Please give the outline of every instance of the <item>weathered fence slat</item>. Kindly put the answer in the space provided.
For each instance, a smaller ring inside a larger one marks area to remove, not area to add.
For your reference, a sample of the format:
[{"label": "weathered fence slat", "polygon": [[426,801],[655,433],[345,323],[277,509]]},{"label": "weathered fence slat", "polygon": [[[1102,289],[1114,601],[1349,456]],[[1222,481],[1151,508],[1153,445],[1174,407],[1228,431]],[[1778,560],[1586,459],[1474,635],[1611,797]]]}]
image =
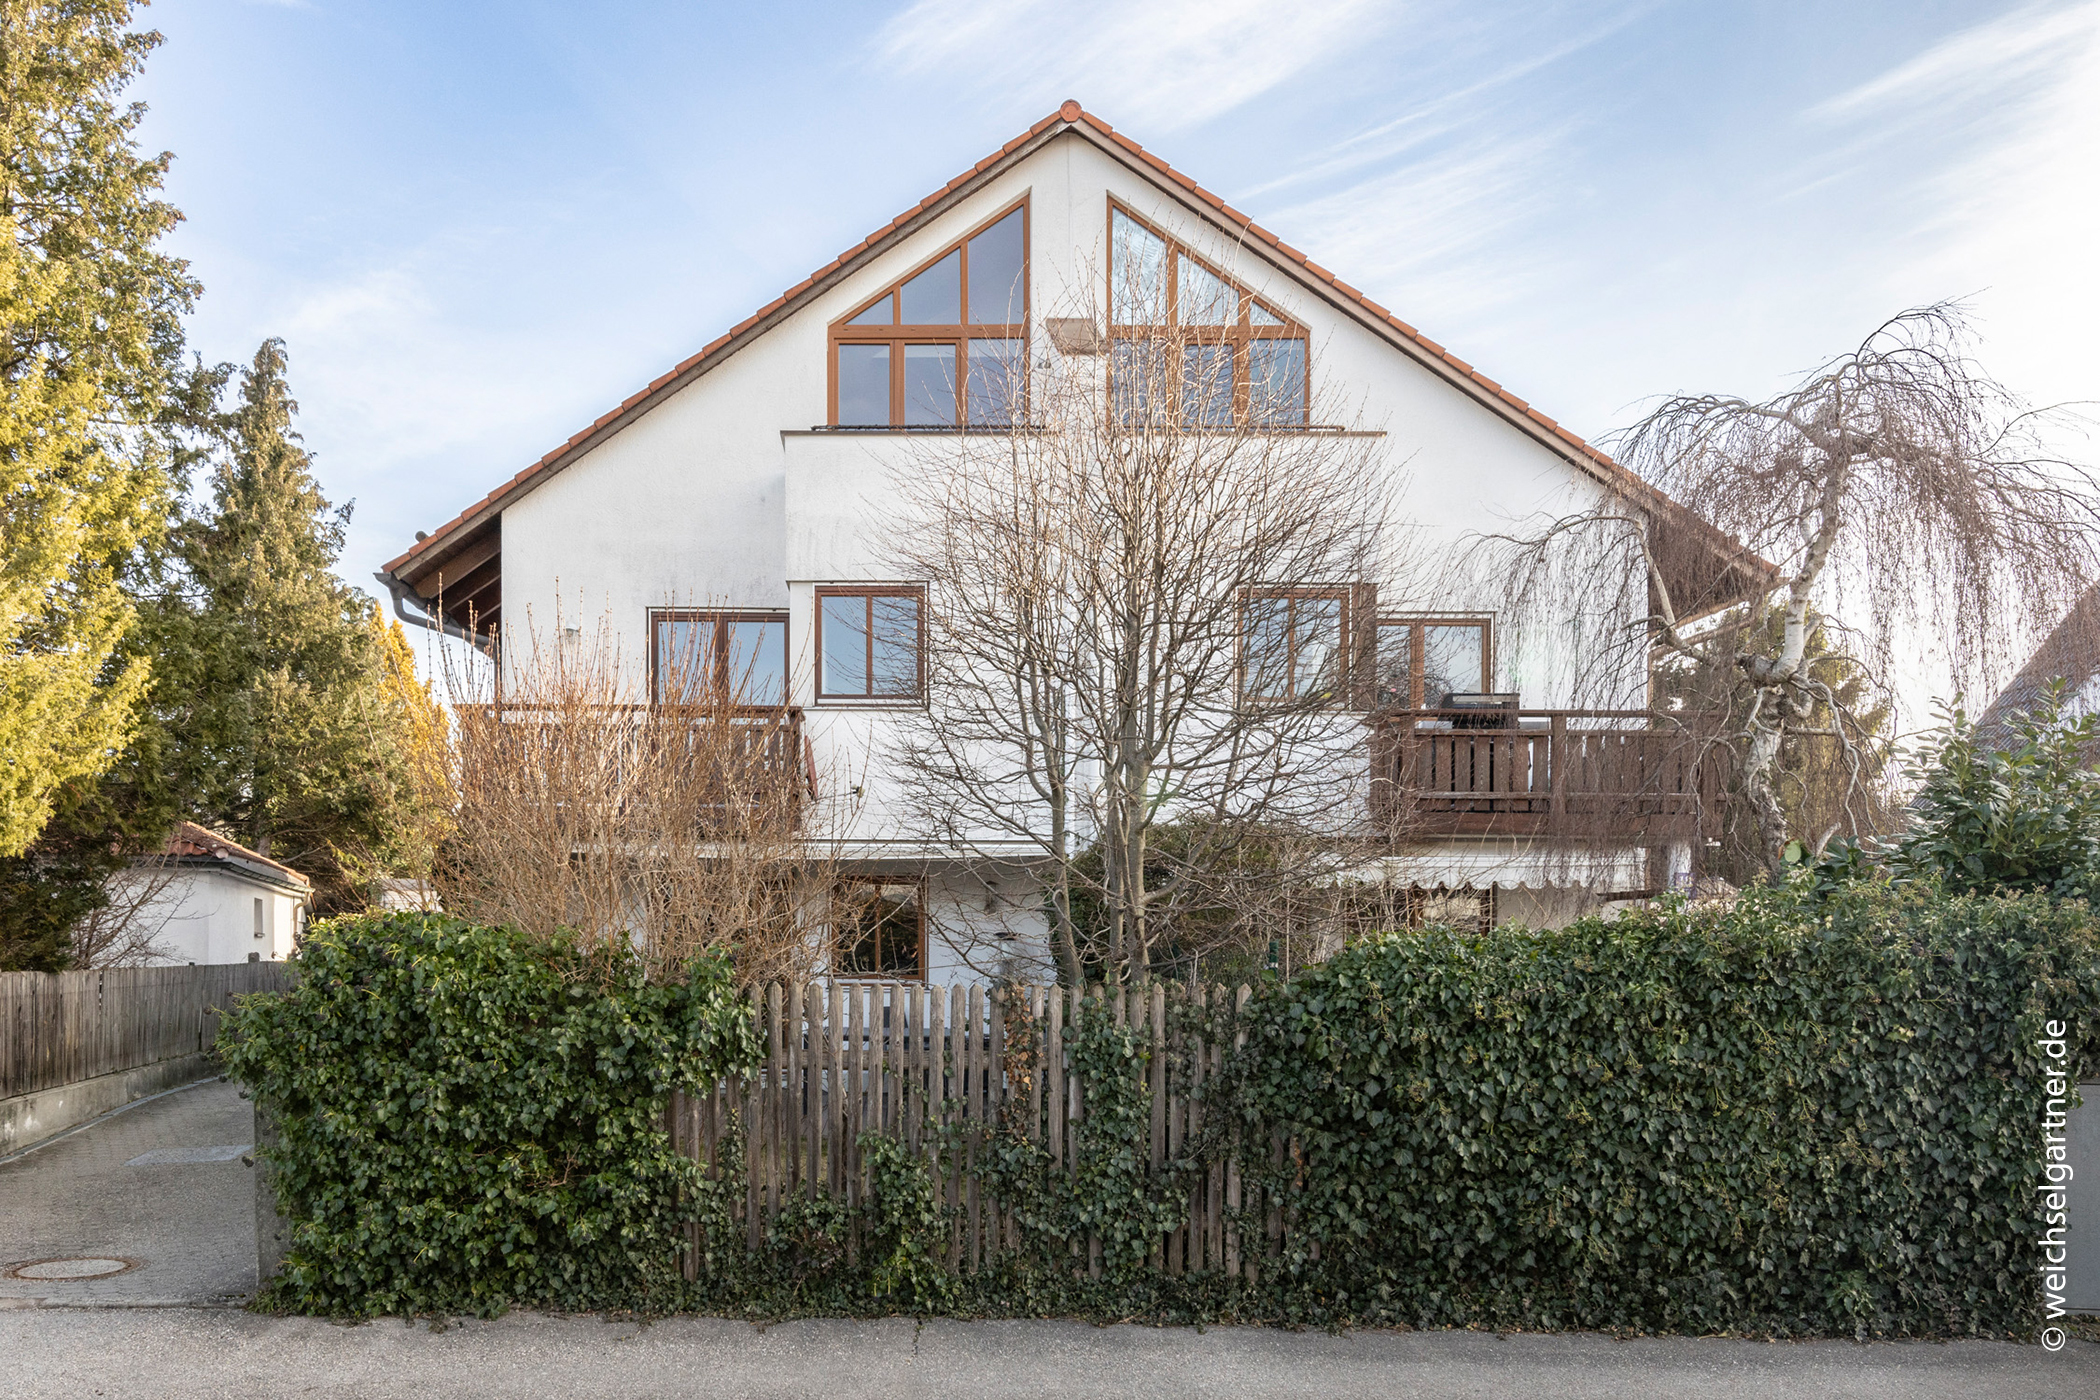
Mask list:
[{"label": "weathered fence slat", "polygon": [[[764,1060],[754,1073],[674,1104],[668,1119],[674,1146],[719,1180],[736,1168],[729,1145],[741,1139],[745,1180],[739,1224],[754,1248],[768,1220],[797,1200],[827,1196],[851,1207],[866,1203],[873,1185],[860,1139],[871,1132],[891,1137],[924,1161],[950,1223],[944,1253],[950,1270],[977,1273],[1022,1243],[1014,1202],[1000,1198],[982,1175],[995,1132],[1014,1132],[1041,1144],[1050,1167],[1078,1178],[1087,1132],[1087,1086],[1072,1059],[1075,1030],[1085,1017],[1105,1017],[1143,1048],[1151,1115],[1134,1146],[1154,1180],[1178,1179],[1187,1210],[1145,1245],[1152,1268],[1170,1274],[1217,1270],[1257,1282],[1265,1265],[1283,1255],[1289,1228],[1279,1193],[1256,1182],[1277,1179],[1295,1146],[1279,1137],[1260,1144],[1206,1139],[1227,1055],[1245,1042],[1246,986],[1018,987],[994,993],[981,986],[830,982],[768,986],[755,1000]],[[1105,1262],[1098,1232],[1069,1240],[1072,1268],[1099,1277]],[[17,1055],[17,997],[0,1003],[9,1055]],[[1268,1170],[1249,1181],[1239,1167],[1242,1151],[1262,1152]],[[862,1242],[856,1232],[843,1242],[856,1259]],[[689,1238],[696,1251],[706,1243],[697,1228]]]},{"label": "weathered fence slat", "polygon": [[218,1013],[231,1007],[233,997],[251,992],[284,990],[294,976],[285,962],[258,962],[218,965],[102,969],[52,974],[29,972],[0,973],[0,1099],[39,1092],[208,1050],[216,1034]]}]

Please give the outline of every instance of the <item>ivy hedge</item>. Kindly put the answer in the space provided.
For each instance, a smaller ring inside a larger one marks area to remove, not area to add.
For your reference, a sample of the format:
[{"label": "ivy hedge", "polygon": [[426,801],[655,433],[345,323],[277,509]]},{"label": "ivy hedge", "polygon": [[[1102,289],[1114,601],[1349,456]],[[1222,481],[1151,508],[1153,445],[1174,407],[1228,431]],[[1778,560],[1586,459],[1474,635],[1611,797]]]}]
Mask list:
[{"label": "ivy hedge", "polygon": [[2038,1325],[2035,1191],[2042,1165],[2043,1020],[2076,1027],[2078,1064],[2099,1066],[2100,939],[2087,906],[2034,896],[1952,898],[1875,882],[1816,899],[1798,890],[1754,893],[1725,913],[1683,905],[1542,933],[1384,935],[1253,999],[1248,1048],[1231,1066],[1230,1098],[1247,1133],[1282,1132],[1294,1148],[1278,1182],[1288,1194],[1294,1249],[1276,1303],[1292,1316],[1439,1324],[1856,1335],[2027,1335]]},{"label": "ivy hedge", "polygon": [[652,983],[631,951],[597,950],[436,916],[400,914],[320,923],[304,938],[292,991],[247,996],[223,1022],[218,1044],[229,1071],[275,1119],[280,1139],[267,1152],[290,1235],[285,1262],[260,1299],[265,1305],[324,1314],[492,1313],[512,1304],[674,1306],[680,1300],[675,1248],[705,1186],[694,1163],[674,1151],[661,1126],[669,1092],[757,1062],[758,1032],[720,965],[699,963],[685,982]]},{"label": "ivy hedge", "polygon": [[[294,1224],[292,1250],[268,1303],[326,1313],[489,1312],[513,1303],[750,1315],[922,1313],[1872,1336],[2033,1335],[2044,1019],[2072,1025],[2078,1064],[2100,1067],[2100,930],[2084,903],[1853,884],[1820,893],[1807,879],[1719,908],[1674,904],[1555,931],[1393,933],[1365,940],[1289,981],[1258,987],[1233,1028],[1245,1038],[1210,1091],[1209,1134],[1162,1177],[1148,1173],[1150,1047],[1092,1006],[1066,1034],[1090,1094],[1078,1170],[1056,1168],[1015,1121],[978,1146],[979,1173],[1023,1223],[1022,1245],[978,1275],[943,1270],[948,1222],[923,1161],[881,1137],[863,1138],[874,1186],[861,1206],[803,1200],[773,1220],[755,1251],[730,1219],[740,1180],[704,1180],[661,1132],[671,1088],[754,1062],[752,1023],[717,966],[672,987],[647,984],[635,960],[414,915],[324,924],[308,941],[294,992],[248,999],[226,1029],[232,1068],[280,1118],[279,1197]],[[1186,1207],[1185,1175],[1225,1152],[1283,1200],[1289,1248],[1252,1283],[1211,1273],[1163,1276],[1146,1264],[1151,1239]],[[674,1261],[689,1223],[703,1226],[698,1282],[682,1281]],[[1102,1240],[1100,1276],[1073,1273],[1069,1243],[1090,1233]]]}]

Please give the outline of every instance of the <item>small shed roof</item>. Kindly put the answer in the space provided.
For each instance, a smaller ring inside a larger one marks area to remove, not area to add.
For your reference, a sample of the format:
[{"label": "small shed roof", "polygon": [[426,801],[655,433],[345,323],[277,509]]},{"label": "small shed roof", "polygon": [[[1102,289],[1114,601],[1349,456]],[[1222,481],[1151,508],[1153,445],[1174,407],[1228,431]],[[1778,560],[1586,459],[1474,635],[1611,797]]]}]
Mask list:
[{"label": "small shed roof", "polygon": [[195,823],[185,821],[178,825],[163,844],[161,856],[177,865],[219,869],[304,895],[311,892],[311,879],[287,865],[273,860],[221,834]]}]

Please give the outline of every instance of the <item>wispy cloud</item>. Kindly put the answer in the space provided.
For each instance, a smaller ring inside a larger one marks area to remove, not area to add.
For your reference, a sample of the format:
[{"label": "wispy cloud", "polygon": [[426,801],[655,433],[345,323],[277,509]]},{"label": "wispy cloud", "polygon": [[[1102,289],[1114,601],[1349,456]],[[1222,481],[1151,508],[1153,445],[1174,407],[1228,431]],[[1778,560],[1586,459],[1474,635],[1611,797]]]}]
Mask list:
[{"label": "wispy cloud", "polygon": [[2100,315],[2100,279],[2092,253],[2100,244],[2100,194],[2093,178],[2100,169],[2100,2],[2032,7],[1956,34],[1806,113],[1812,121],[1837,125],[1862,142],[1912,141],[1888,161],[1910,176],[1890,183],[1883,198],[1912,210],[1909,233],[1894,244],[1878,273],[1894,297],[1912,301],[1974,292],[1993,371],[2039,398],[2092,399],[2100,389],[2100,352],[2094,351],[2089,328]]},{"label": "wispy cloud", "polygon": [[1882,115],[1899,106],[1917,109],[1975,98],[2060,67],[2066,58],[2066,46],[2077,47],[2090,40],[2100,19],[2100,7],[2089,3],[2066,7],[2035,5],[1956,33],[1913,58],[1809,109],[1810,118],[1831,121]]},{"label": "wispy cloud", "polygon": [[[1278,189],[1311,184],[1404,155],[1496,110],[1492,100],[1502,90],[1600,42],[1656,9],[1659,0],[1631,5],[1563,41],[1494,68],[1481,77],[1410,105],[1407,109],[1305,157],[1291,169],[1241,194],[1249,199]],[[1507,47],[1512,36],[1497,34],[1496,50]]]},{"label": "wispy cloud", "polygon": [[1323,263],[1348,270],[1349,279],[1373,290],[1404,316],[1432,328],[1470,322],[1480,313],[1523,296],[1537,270],[1539,249],[1513,247],[1509,235],[1539,213],[1546,199],[1540,175],[1563,138],[1560,129],[1533,129],[1522,134],[1506,130],[1472,133],[1375,177],[1275,212],[1264,220],[1317,253]]},{"label": "wispy cloud", "polygon": [[1043,104],[1073,95],[1117,121],[1160,131],[1184,128],[1228,112],[1367,40],[1393,17],[1398,7],[1369,0],[1169,0],[1137,6],[1112,0],[1027,0],[1002,6],[978,0],[918,0],[881,29],[875,43],[885,60],[912,72],[944,74],[980,89],[1032,91]]}]

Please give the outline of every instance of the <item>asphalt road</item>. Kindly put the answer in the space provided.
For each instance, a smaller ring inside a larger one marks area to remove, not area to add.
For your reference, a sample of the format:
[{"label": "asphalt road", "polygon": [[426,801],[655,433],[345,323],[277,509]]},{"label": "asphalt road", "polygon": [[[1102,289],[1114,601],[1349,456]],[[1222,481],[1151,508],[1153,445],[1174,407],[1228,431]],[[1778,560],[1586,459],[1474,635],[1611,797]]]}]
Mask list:
[{"label": "asphalt road", "polygon": [[[256,1285],[252,1170],[227,1151],[253,1143],[253,1110],[230,1081],[212,1080],[131,1105],[0,1165],[0,1271],[24,1262],[66,1256],[102,1256],[137,1261],[135,1267],[109,1278],[63,1281],[0,1278],[0,1305],[9,1299],[102,1304],[219,1303],[242,1300]],[[222,1161],[153,1160],[213,1155]]]},{"label": "asphalt road", "polygon": [[2100,1396],[2100,1345],[2074,1342],[2060,1354],[2014,1344],[1808,1344],[1432,1332],[1293,1333],[1259,1328],[1173,1329],[1069,1323],[803,1322],[762,1329],[717,1319],[681,1318],[649,1325],[527,1314],[436,1329],[393,1322],[354,1326],[249,1315],[236,1305],[253,1283],[252,1172],[226,1151],[252,1141],[249,1108],[231,1085],[215,1082],[146,1102],[0,1167],[0,1268],[51,1257],[110,1256],[137,1261],[127,1272],[99,1280],[0,1280],[0,1396],[13,1400],[47,1397],[448,1396],[643,1397],[1041,1397],[1453,1397],[1838,1396],[1893,1400]]},{"label": "asphalt road", "polygon": [[0,1393],[23,1400],[82,1396],[534,1397],[907,1397],[917,1400],[987,1397],[1394,1397],[1858,1397],[1885,1400],[2100,1396],[2100,1347],[2084,1344],[2055,1355],[2013,1344],[1781,1344],[1665,1339],[1618,1342],[1591,1335],[1501,1337],[1451,1332],[1322,1334],[1256,1329],[1097,1328],[1077,1323],[807,1322],[761,1329],[713,1319],[679,1319],[646,1326],[524,1314],[436,1331],[394,1322],[343,1327],[306,1319],[267,1319],[228,1309],[0,1310]]}]

